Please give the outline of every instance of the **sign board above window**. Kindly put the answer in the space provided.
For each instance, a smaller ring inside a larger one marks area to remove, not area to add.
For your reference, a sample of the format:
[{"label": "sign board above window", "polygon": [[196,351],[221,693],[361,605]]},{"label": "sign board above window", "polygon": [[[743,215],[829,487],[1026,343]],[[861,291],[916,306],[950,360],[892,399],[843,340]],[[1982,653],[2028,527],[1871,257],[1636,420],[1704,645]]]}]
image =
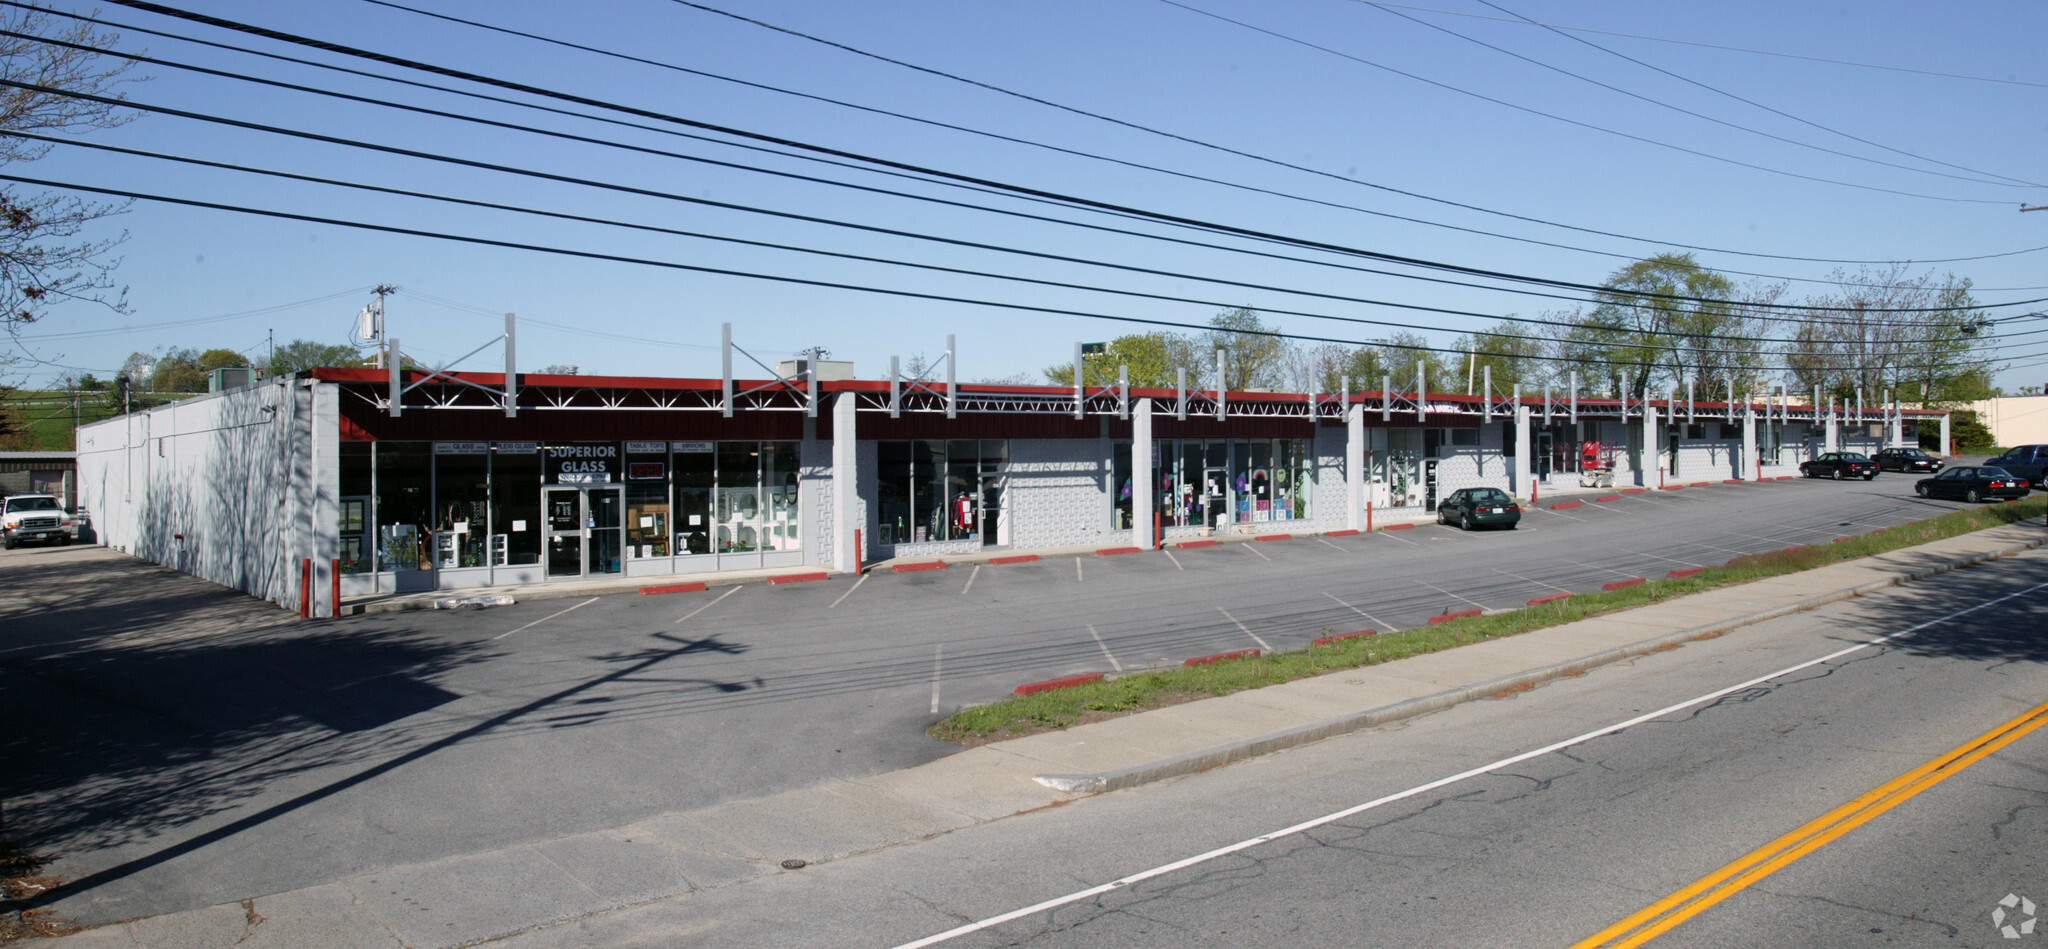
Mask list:
[{"label": "sign board above window", "polygon": [[673,451],[680,453],[715,453],[716,443],[709,441],[678,441],[672,443]]},{"label": "sign board above window", "polygon": [[487,454],[489,449],[488,442],[435,442],[435,453],[441,455],[480,455]]},{"label": "sign board above window", "polygon": [[659,441],[627,441],[626,447],[627,454],[664,454],[667,450],[666,443]]}]

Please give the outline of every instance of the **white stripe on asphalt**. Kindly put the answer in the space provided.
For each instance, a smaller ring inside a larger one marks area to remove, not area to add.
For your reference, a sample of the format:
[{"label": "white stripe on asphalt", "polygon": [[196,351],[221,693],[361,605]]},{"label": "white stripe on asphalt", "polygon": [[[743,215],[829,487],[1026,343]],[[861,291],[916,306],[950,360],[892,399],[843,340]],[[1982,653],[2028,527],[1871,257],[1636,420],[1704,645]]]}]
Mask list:
[{"label": "white stripe on asphalt", "polygon": [[675,624],[680,624],[720,602],[724,599],[738,592],[743,587],[735,585],[725,593],[676,620]]},{"label": "white stripe on asphalt", "polygon": [[977,564],[974,567],[967,582],[963,588],[960,596],[965,596],[970,590],[983,565]]},{"label": "white stripe on asphalt", "polygon": [[506,637],[590,604],[597,601],[600,597],[593,597],[552,614],[496,636],[492,637],[492,641],[500,640]]},{"label": "white stripe on asphalt", "polygon": [[1257,541],[1241,542],[1242,547],[1269,562],[1273,560],[1255,547]]},{"label": "white stripe on asphalt", "polygon": [[1172,554],[1171,550],[1161,546],[1161,552],[1165,553],[1168,558],[1175,566],[1177,570],[1185,571],[1183,567],[1176,557]]},{"label": "white stripe on asphalt", "polygon": [[1227,618],[1268,653],[1273,651],[1271,645],[1254,633],[1240,621],[1220,606],[1216,608]]},{"label": "white stripe on asphalt", "polygon": [[943,644],[938,644],[935,650],[934,669],[932,677],[930,712],[935,714],[939,711],[940,691],[940,682],[942,670]]},{"label": "white stripe on asphalt", "polygon": [[873,574],[863,573],[849,589],[843,593],[830,604],[827,609],[836,607],[869,578]]},{"label": "white stripe on asphalt", "polygon": [[1338,598],[1324,591],[1323,595],[1374,623],[1382,632],[1391,633],[1400,632],[1397,628],[1380,620],[1369,613]]},{"label": "white stripe on asphalt", "polygon": [[899,945],[894,949],[920,949],[1028,916],[1129,887],[1145,881],[1311,830],[1390,804],[1395,803],[1624,730],[1691,707],[1706,704],[1775,679],[1866,649],[1993,605],[2047,588],[2046,582],[1972,606],[1935,619],[1629,719],[1366,802],[1272,832],[1116,879],[1110,882],[1068,894]]},{"label": "white stripe on asphalt", "polygon": [[1100,634],[1093,625],[1089,624],[1087,628],[1116,672],[1123,672],[1122,666],[1109,650]]}]

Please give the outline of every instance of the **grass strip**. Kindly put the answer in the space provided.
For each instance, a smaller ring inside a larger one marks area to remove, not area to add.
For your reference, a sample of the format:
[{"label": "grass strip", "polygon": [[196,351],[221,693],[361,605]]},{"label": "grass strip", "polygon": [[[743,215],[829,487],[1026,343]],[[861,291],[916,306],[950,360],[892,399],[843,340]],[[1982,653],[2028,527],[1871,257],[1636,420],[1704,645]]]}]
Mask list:
[{"label": "grass strip", "polygon": [[1660,579],[1611,591],[1585,593],[1536,606],[1417,627],[1399,633],[1349,639],[1249,659],[1140,672],[1073,688],[1044,692],[963,710],[929,727],[931,737],[971,745],[1065,728],[1074,724],[1277,684],[1333,671],[1371,665],[1572,622],[1744,582],[1803,571],[2040,517],[2048,511],[2048,498],[2035,498],[1963,510],[1830,543],[1739,557],[1688,577]]}]

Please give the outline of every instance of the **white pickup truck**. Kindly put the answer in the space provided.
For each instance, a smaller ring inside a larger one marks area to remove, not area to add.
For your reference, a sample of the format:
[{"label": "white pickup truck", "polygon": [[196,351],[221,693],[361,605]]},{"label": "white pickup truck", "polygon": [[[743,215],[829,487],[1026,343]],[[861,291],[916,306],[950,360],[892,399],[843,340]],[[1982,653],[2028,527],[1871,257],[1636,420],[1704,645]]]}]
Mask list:
[{"label": "white pickup truck", "polygon": [[63,509],[62,500],[53,495],[24,494],[7,497],[0,504],[0,547],[10,550],[27,542],[53,542],[59,545],[68,545],[73,539],[73,518]]}]

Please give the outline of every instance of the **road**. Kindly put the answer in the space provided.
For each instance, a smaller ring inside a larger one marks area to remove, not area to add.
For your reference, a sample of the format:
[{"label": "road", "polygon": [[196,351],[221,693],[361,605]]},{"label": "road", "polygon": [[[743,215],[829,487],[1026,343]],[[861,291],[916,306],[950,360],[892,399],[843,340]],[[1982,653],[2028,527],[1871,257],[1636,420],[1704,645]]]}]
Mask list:
[{"label": "road", "polygon": [[[2008,946],[1992,915],[2013,894],[2003,925],[2024,926],[2027,905],[2048,913],[2048,729],[2030,730],[2048,720],[2048,554],[2035,553],[1756,626],[1574,679],[1166,783],[1106,795],[909,845],[507,942],[512,949],[598,944],[725,946],[1174,947],[1888,946]],[[1637,943],[1587,939],[1788,835],[1816,847],[1766,849],[1788,857]],[[2016,721],[2029,723],[1989,754],[1830,825],[1842,833],[1828,840],[1798,833],[1805,826]]]},{"label": "road", "polygon": [[[325,882],[351,873],[612,827],[659,814],[915,765],[953,751],[921,730],[959,705],[1000,699],[1017,684],[1082,671],[1129,671],[1244,647],[1291,649],[1329,631],[1406,629],[1439,612],[1516,606],[1536,596],[1852,534],[1956,508],[1906,496],[1908,480],[1888,476],[1869,484],[1794,482],[1633,496],[1565,511],[1532,511],[1522,530],[1469,535],[1442,527],[1138,555],[722,589],[700,594],[537,601],[508,608],[451,614],[381,614],[307,626],[280,620],[274,610],[184,589],[108,620],[84,587],[62,610],[0,599],[0,617],[19,633],[0,645],[0,712],[68,723],[61,733],[10,737],[26,767],[0,778],[12,828],[34,847],[61,855],[57,872],[94,881],[60,908],[87,922],[151,915]],[[178,611],[186,603],[239,616],[224,633],[187,631]],[[8,560],[17,591],[39,581]]]}]

